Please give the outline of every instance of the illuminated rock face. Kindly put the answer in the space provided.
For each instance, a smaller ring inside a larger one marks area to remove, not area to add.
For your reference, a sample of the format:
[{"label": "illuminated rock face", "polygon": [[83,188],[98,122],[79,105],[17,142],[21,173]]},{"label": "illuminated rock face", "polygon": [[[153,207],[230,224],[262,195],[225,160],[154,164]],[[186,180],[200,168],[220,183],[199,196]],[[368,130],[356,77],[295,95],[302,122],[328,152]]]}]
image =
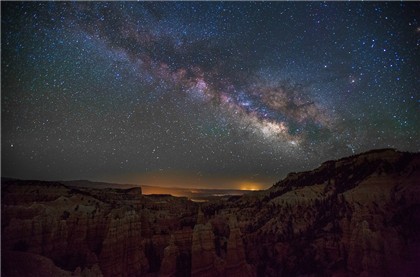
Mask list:
[{"label": "illuminated rock face", "polygon": [[68,187],[59,183],[9,180],[2,180],[2,273],[6,276],[24,276],[29,274],[43,276],[167,276],[290,276],[315,274],[325,276],[340,275],[373,276],[420,276],[420,271],[417,263],[420,259],[420,155],[383,150],[325,163],[313,171],[292,174],[268,190],[229,199],[198,204],[187,200],[166,195],[142,196],[140,189],[95,189]]}]

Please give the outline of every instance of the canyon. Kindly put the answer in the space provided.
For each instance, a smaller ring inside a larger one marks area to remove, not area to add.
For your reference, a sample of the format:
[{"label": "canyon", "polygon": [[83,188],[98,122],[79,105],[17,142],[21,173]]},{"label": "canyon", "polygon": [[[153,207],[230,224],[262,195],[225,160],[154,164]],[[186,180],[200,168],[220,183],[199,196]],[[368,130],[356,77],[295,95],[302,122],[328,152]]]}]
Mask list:
[{"label": "canyon", "polygon": [[312,171],[292,173],[266,190],[212,199],[207,202],[194,202],[187,198],[162,194],[144,195],[141,188],[102,188],[74,185],[74,183],[21,180],[2,178],[1,190],[2,276],[420,276],[420,154],[380,149],[333,161],[328,161]]}]

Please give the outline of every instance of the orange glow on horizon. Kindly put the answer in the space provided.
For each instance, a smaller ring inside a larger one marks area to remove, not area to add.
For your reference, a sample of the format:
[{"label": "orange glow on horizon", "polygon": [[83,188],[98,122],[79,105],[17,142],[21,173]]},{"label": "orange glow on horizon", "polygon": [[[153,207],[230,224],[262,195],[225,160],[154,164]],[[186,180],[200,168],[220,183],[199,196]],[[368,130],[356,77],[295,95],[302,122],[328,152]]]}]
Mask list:
[{"label": "orange glow on horizon", "polygon": [[262,189],[262,185],[260,183],[254,182],[242,182],[240,185],[240,190],[244,190],[255,191],[260,190]]},{"label": "orange glow on horizon", "polygon": [[[178,189],[188,189],[190,193],[198,193],[199,190],[204,189],[216,189],[245,190],[254,191],[268,188],[275,178],[269,177],[256,178],[253,176],[198,176],[193,173],[185,172],[168,171],[164,172],[154,172],[139,174],[132,174],[115,177],[115,176],[106,178],[118,183],[135,184],[143,187],[144,191],[143,194],[163,194],[169,191],[175,195],[181,193]],[[182,191],[182,194],[186,193]]]}]

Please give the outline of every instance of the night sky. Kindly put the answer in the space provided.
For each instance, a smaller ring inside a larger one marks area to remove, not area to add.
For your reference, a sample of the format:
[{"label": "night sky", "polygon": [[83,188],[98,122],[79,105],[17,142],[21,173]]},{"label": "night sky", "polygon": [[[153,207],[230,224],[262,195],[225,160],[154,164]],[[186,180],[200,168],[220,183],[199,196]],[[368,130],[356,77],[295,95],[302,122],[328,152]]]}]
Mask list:
[{"label": "night sky", "polygon": [[383,2],[376,3],[322,2],[156,2],[36,3],[2,2],[1,46],[2,176],[27,179],[66,180],[86,179],[113,182],[186,187],[231,188],[265,188],[292,172],[314,169],[325,161],[377,148],[391,147],[406,151],[420,151],[420,69],[419,48],[420,44],[419,3]]}]

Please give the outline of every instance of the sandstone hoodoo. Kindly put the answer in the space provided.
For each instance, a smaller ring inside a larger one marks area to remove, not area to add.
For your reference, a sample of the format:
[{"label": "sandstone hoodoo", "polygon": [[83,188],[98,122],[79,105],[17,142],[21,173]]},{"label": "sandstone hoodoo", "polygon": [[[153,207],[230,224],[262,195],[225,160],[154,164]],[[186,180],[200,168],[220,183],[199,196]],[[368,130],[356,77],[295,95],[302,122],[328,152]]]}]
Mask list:
[{"label": "sandstone hoodoo", "polygon": [[312,171],[291,174],[267,190],[250,193],[240,197],[214,199],[204,203],[196,203],[185,198],[166,195],[142,195],[141,188],[91,188],[84,186],[72,186],[68,183],[2,179],[1,215],[2,219],[2,275],[7,276],[295,276],[303,275],[322,276],[419,276],[420,253],[420,154],[400,152],[390,149],[372,151],[335,161],[328,161]]},{"label": "sandstone hoodoo", "polygon": [[176,276],[176,262],[179,256],[179,249],[175,244],[175,238],[172,234],[169,244],[164,250],[164,256],[161,265],[160,269],[159,276]]}]

